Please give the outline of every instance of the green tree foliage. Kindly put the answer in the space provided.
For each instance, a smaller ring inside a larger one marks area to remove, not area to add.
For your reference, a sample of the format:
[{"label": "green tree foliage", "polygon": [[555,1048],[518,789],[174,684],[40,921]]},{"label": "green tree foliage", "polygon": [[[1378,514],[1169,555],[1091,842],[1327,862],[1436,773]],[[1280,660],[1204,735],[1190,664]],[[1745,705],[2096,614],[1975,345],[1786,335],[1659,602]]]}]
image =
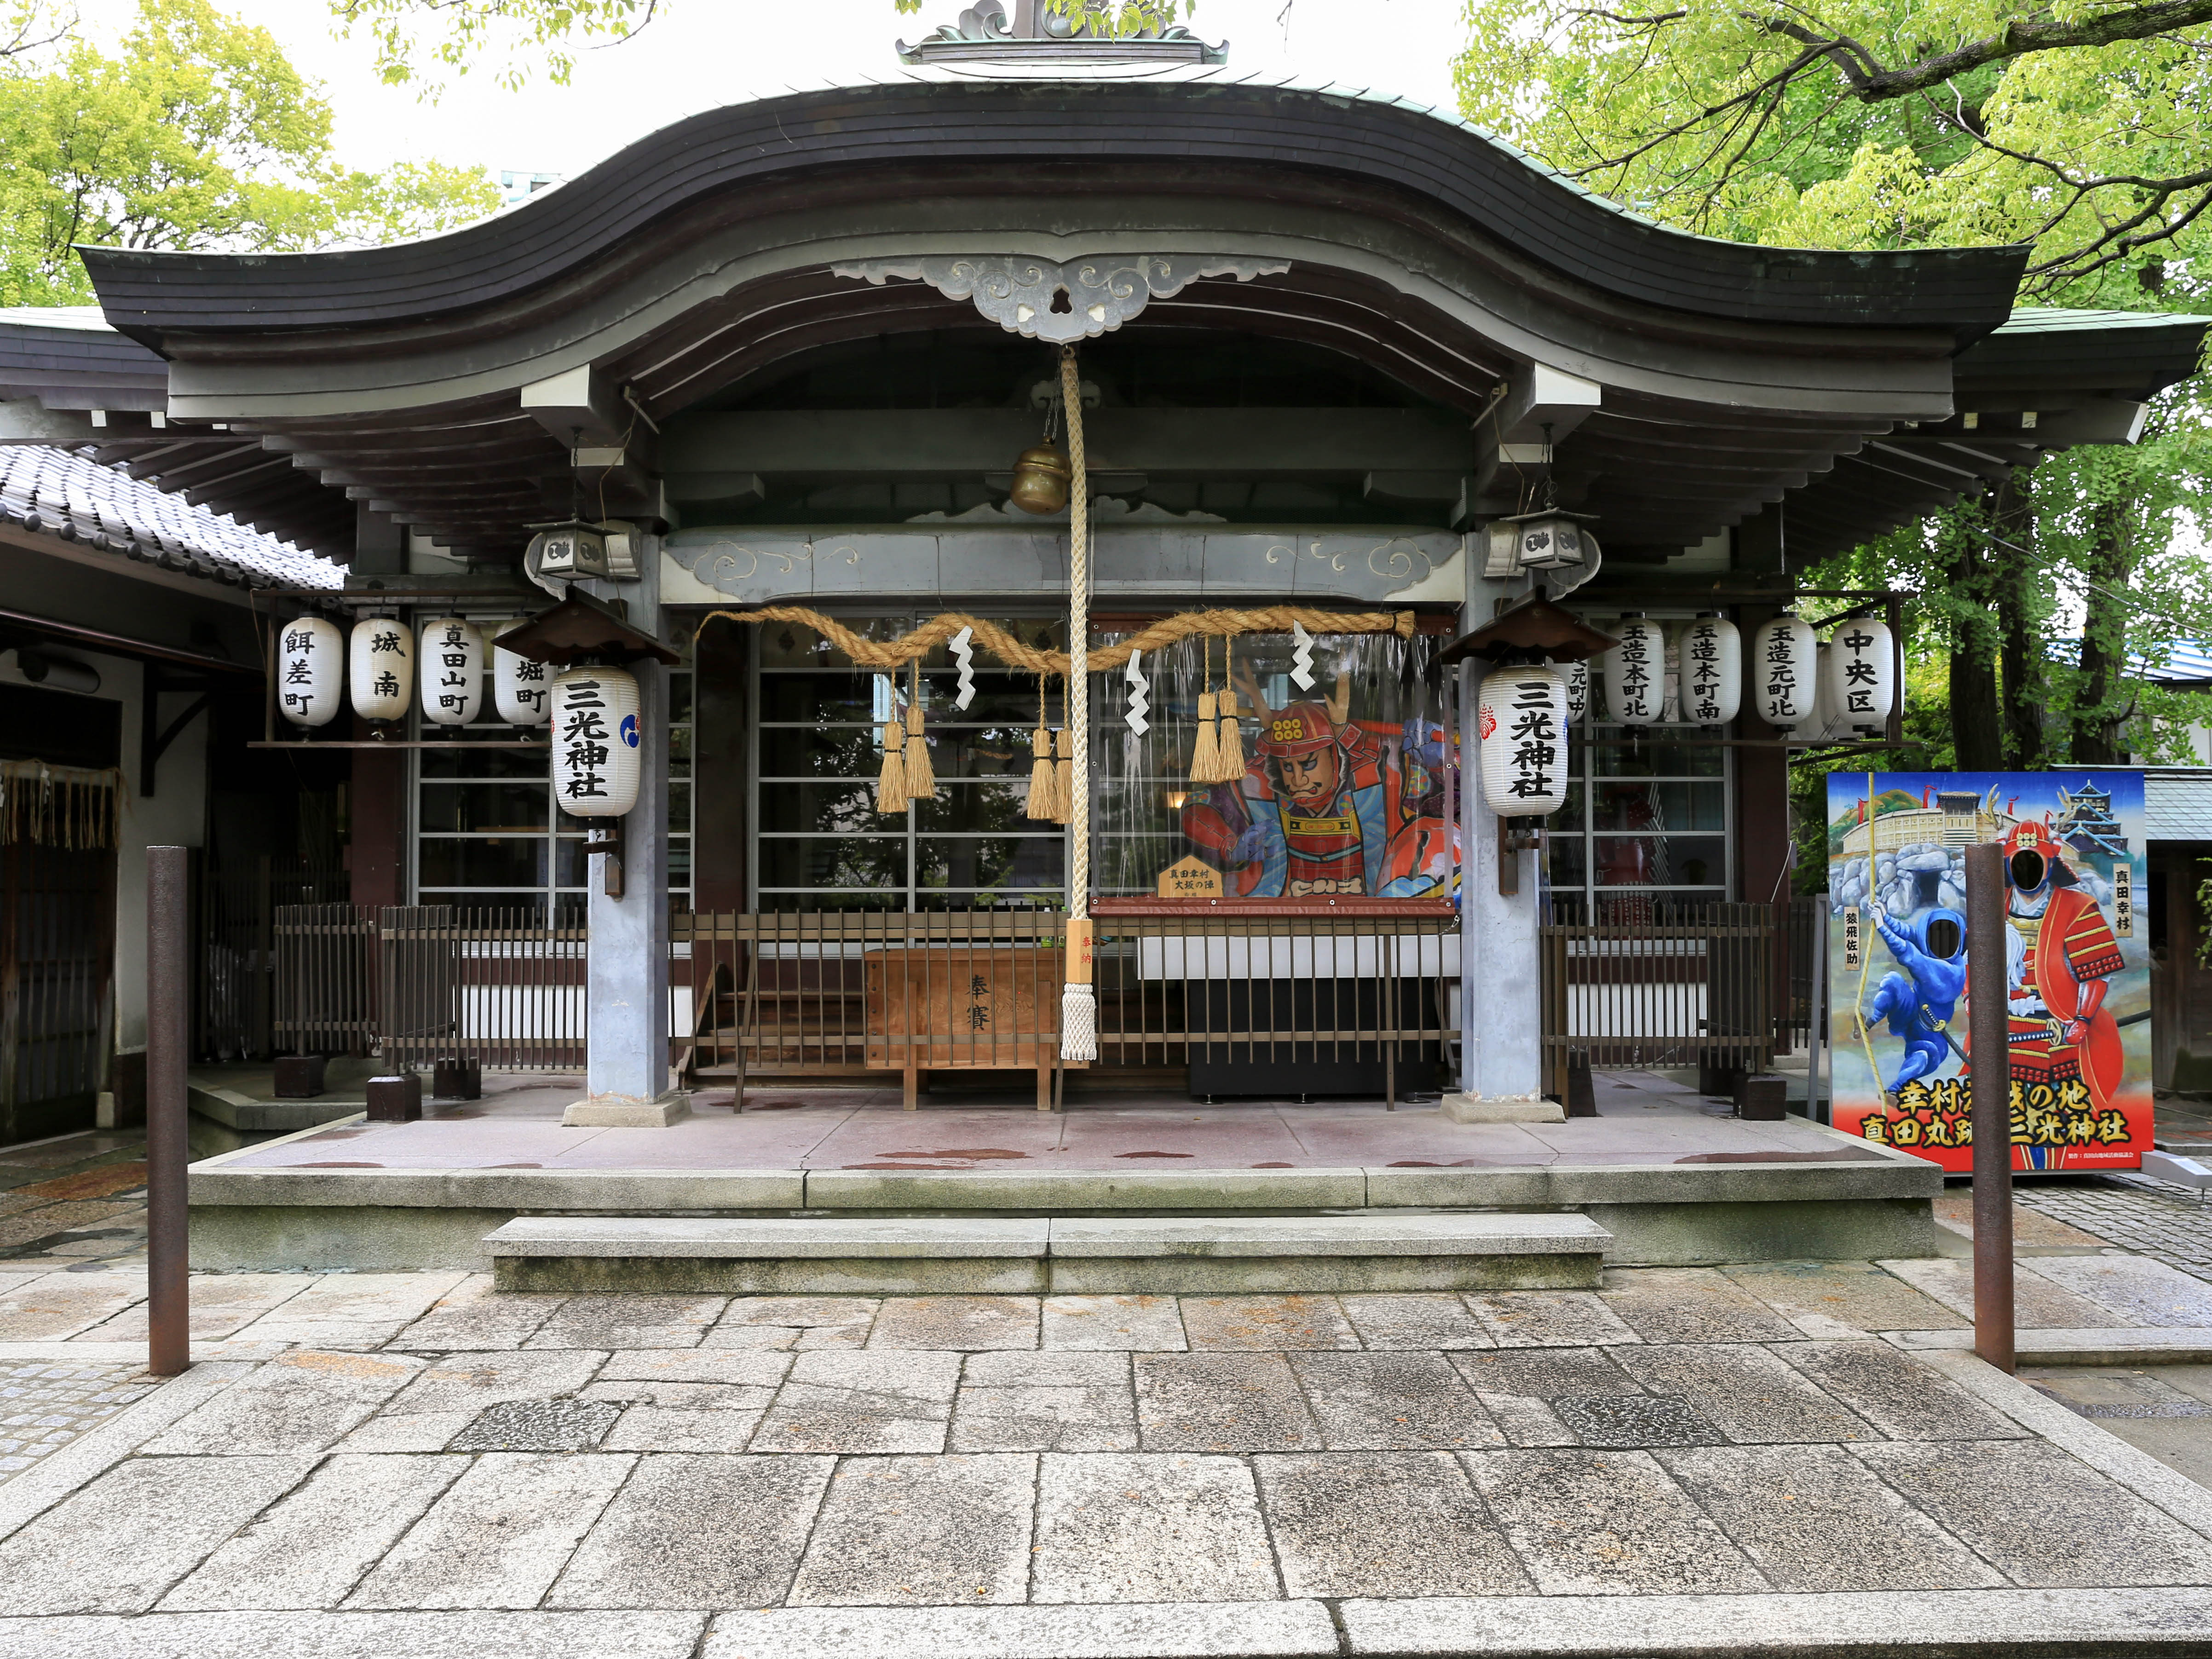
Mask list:
[{"label": "green tree foliage", "polygon": [[0,305],[81,303],[92,295],[71,247],[77,243],[142,248],[291,251],[425,234],[468,222],[497,208],[498,191],[486,174],[437,163],[402,164],[379,174],[343,168],[332,155],[331,112],[314,85],[297,74],[268,33],[223,15],[207,0],[141,0],[135,25],[112,57],[54,18],[23,9],[15,26],[25,47],[0,58]]}]

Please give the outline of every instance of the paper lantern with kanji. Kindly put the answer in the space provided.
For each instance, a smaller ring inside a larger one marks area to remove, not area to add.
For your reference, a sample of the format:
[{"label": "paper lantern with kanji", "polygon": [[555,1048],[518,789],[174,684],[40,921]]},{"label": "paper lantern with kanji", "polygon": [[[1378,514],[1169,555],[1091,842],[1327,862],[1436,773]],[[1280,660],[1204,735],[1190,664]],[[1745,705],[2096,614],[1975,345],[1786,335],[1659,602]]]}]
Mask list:
[{"label": "paper lantern with kanji", "polygon": [[1570,781],[1565,743],[1567,692],[1564,674],[1552,666],[1504,667],[1486,675],[1479,688],[1477,726],[1484,802],[1500,817],[1548,815],[1563,805]]},{"label": "paper lantern with kanji", "polygon": [[1869,618],[1846,618],[1831,634],[1825,665],[1826,688],[1839,721],[1847,728],[1872,729],[1884,726],[1896,707],[1896,659],[1893,633],[1883,621]]},{"label": "paper lantern with kanji", "polygon": [[317,617],[301,617],[283,625],[278,641],[278,707],[289,721],[301,727],[318,727],[330,723],[339,712],[343,694],[344,645],[337,628],[330,622]]},{"label": "paper lantern with kanji", "polygon": [[551,672],[547,665],[498,647],[497,637],[523,624],[520,618],[500,624],[494,629],[493,658],[494,706],[499,718],[513,726],[529,726],[545,723],[549,717]]},{"label": "paper lantern with kanji", "polygon": [[415,655],[411,632],[402,621],[391,617],[368,617],[357,622],[351,631],[348,665],[350,700],[356,714],[368,720],[392,721],[405,717],[413,691]]},{"label": "paper lantern with kanji", "polygon": [[1680,646],[1681,708],[1684,720],[1700,726],[1722,726],[1735,720],[1740,709],[1742,682],[1741,641],[1735,626],[1717,613],[1702,613],[1684,629]]},{"label": "paper lantern with kanji", "polygon": [[1787,611],[1761,625],[1754,635],[1751,667],[1753,703],[1759,717],[1777,726],[1796,726],[1815,718],[1817,690],[1817,641],[1810,625]]},{"label": "paper lantern with kanji", "polygon": [[422,713],[427,720],[446,726],[464,726],[475,720],[482,703],[486,653],[482,631],[474,624],[456,617],[441,617],[422,623],[420,655]]},{"label": "paper lantern with kanji", "polygon": [[1578,726],[1586,719],[1589,706],[1589,666],[1586,659],[1577,659],[1565,668],[1567,717],[1571,726]]},{"label": "paper lantern with kanji", "polygon": [[640,787],[640,696],[636,678],[625,670],[602,667],[576,667],[562,671],[551,682],[551,770],[558,806],[570,816],[585,818],[621,817],[635,806]]},{"label": "paper lantern with kanji", "polygon": [[1636,612],[1624,616],[1615,630],[1619,643],[1602,656],[1601,667],[1609,720],[1624,725],[1645,726],[1659,720],[1663,705],[1665,639],[1663,629]]}]

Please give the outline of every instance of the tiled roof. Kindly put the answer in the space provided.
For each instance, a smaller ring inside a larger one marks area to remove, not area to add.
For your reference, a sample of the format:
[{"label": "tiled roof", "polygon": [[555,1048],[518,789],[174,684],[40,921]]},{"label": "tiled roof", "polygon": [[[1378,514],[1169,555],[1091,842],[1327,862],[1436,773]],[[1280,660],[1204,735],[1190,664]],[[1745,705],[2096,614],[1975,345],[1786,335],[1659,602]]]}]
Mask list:
[{"label": "tiled roof", "polygon": [[118,556],[227,583],[259,588],[277,586],[337,591],[343,586],[344,567],[222,516],[72,450],[27,445],[0,445],[0,523],[45,533]]},{"label": "tiled roof", "polygon": [[2146,836],[2148,841],[2212,842],[2212,768],[2148,768],[2144,769]]}]

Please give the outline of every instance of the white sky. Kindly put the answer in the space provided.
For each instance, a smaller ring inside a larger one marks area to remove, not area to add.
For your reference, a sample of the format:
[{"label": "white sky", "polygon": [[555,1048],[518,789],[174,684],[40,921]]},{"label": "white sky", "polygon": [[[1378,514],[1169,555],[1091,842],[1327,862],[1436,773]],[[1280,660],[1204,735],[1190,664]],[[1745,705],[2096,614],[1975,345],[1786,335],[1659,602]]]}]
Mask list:
[{"label": "white sky", "polygon": [[[661,15],[631,42],[582,54],[568,88],[537,84],[508,94],[480,70],[454,82],[434,106],[376,80],[367,41],[334,39],[322,0],[216,0],[219,9],[269,28],[300,70],[320,81],[337,113],[338,156],[349,166],[374,169],[396,160],[437,159],[489,170],[575,174],[630,142],[696,111],[819,82],[896,76],[896,40],[913,40],[957,16],[964,0],[927,0],[920,15],[897,14],[890,0],[661,0]],[[1201,0],[1188,26],[1207,41],[1230,41],[1229,73],[1334,80],[1450,108],[1455,101],[1449,65],[1462,38],[1459,0]],[[133,0],[77,0],[94,38],[120,33],[135,11]]]}]

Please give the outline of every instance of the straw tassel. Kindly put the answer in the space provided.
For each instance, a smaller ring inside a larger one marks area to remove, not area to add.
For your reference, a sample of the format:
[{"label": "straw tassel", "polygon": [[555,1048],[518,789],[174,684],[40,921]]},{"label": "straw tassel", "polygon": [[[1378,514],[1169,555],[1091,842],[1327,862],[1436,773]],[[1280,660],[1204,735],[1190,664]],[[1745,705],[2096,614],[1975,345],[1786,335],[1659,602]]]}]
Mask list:
[{"label": "straw tassel", "polygon": [[1216,695],[1210,690],[1200,693],[1197,706],[1197,730],[1189,769],[1191,781],[1199,784],[1216,781],[1219,762],[1215,710]]},{"label": "straw tassel", "polygon": [[912,693],[905,712],[906,740],[903,746],[905,793],[911,800],[933,799],[937,787],[926,734],[917,658],[914,675]]},{"label": "straw tassel", "polygon": [[884,756],[877,788],[877,811],[885,815],[902,815],[908,810],[908,799],[904,752],[907,731],[899,710],[894,707],[881,732]]},{"label": "straw tassel", "polygon": [[1054,734],[1055,761],[1052,769],[1052,815],[1054,821],[1065,824],[1069,821],[1073,811],[1072,769],[1075,734],[1064,726]]},{"label": "straw tassel", "polygon": [[1040,676],[1038,721],[1031,735],[1033,762],[1024,813],[1029,819],[1042,821],[1053,820],[1052,801],[1054,773],[1052,735],[1046,724],[1043,678]]},{"label": "straw tassel", "polygon": [[1247,769],[1239,713],[1239,695],[1236,688],[1233,672],[1233,638],[1224,640],[1224,688],[1216,698],[1219,732],[1217,747],[1219,768],[1216,781],[1234,782],[1243,780]]}]

